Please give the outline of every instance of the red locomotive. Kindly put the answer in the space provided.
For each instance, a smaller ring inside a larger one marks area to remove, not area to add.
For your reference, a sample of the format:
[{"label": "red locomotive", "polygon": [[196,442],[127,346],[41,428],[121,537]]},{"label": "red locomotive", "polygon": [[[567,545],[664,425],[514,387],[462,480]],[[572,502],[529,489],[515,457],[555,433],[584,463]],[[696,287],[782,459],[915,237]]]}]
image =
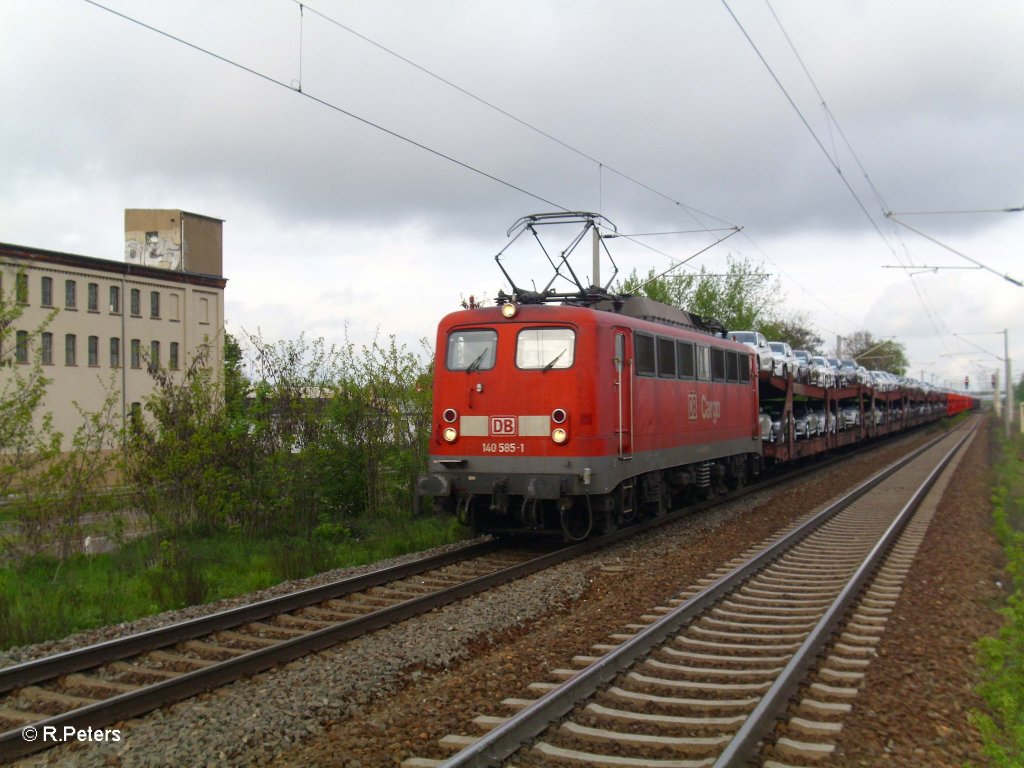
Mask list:
[{"label": "red locomotive", "polygon": [[[574,294],[532,293],[516,289],[503,306],[454,312],[443,319],[438,329],[430,471],[419,478],[417,493],[434,497],[482,532],[529,531],[558,533],[573,540],[616,527],[639,514],[665,512],[683,497],[739,484],[760,468],[761,433],[758,419],[757,378],[748,347],[723,338],[688,313],[639,297],[616,297],[579,284]],[[523,232],[547,223],[573,221],[573,216],[542,214],[521,220]],[[594,226],[594,214],[579,214],[586,230]],[[567,268],[567,253],[559,266]]]},{"label": "red locomotive", "polygon": [[759,463],[761,438],[751,357],[746,346],[655,318],[652,312],[673,313],[672,308],[630,296],[619,307],[516,305],[456,312],[443,319],[438,330],[431,463],[432,472],[420,478],[419,492],[444,499],[479,530],[557,530],[573,540],[627,521],[641,508],[654,512],[668,511],[676,493],[723,483],[737,484]]}]

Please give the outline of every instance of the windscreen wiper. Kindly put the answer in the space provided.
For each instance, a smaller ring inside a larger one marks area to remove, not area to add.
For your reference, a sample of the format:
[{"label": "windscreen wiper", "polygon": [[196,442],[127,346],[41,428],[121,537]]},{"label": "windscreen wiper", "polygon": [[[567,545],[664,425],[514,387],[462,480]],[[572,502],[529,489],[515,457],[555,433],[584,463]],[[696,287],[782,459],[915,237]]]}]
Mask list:
[{"label": "windscreen wiper", "polygon": [[559,359],[563,355],[566,350],[563,348],[550,362],[546,364],[542,370],[542,373],[550,370]]}]

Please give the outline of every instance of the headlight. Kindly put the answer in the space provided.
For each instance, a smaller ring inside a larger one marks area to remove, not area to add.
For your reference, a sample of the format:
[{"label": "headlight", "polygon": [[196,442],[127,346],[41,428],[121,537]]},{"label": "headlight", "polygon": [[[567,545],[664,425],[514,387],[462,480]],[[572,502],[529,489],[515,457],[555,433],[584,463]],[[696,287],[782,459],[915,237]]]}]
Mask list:
[{"label": "headlight", "polygon": [[458,418],[457,410],[450,408],[443,410],[442,417],[446,423],[453,424]]},{"label": "headlight", "polygon": [[565,443],[568,437],[566,429],[561,428],[555,428],[551,434],[551,438],[555,443],[560,445]]},{"label": "headlight", "polygon": [[445,441],[451,443],[455,442],[458,436],[457,430],[453,427],[448,427],[444,429],[442,434]]},{"label": "headlight", "polygon": [[565,422],[567,415],[565,409],[557,408],[552,412],[551,417],[552,421],[557,424],[561,424]]},{"label": "headlight", "polygon": [[507,319],[511,319],[515,316],[517,312],[517,308],[515,304],[510,302],[502,305],[501,310],[502,315]]}]

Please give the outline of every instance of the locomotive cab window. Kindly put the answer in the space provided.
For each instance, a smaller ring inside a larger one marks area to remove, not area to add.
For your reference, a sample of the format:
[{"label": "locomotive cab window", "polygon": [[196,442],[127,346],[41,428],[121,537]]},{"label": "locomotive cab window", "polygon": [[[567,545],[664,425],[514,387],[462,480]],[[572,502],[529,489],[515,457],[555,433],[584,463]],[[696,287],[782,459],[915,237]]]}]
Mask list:
[{"label": "locomotive cab window", "polygon": [[519,369],[536,370],[566,369],[572,367],[574,361],[575,331],[569,328],[531,328],[520,331],[517,338],[516,353],[516,364]]},{"label": "locomotive cab window", "polygon": [[742,383],[750,383],[751,358],[749,354],[738,353],[739,367],[739,381]]},{"label": "locomotive cab window", "polygon": [[494,367],[496,358],[497,334],[495,330],[461,330],[453,332],[449,335],[446,360],[448,370],[463,370],[470,371],[490,369]]}]

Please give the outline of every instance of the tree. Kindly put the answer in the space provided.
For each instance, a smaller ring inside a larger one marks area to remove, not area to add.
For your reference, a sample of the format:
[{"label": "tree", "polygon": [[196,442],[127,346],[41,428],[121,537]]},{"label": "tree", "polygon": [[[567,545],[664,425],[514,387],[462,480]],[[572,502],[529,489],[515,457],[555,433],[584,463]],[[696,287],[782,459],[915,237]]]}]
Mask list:
[{"label": "tree", "polygon": [[[54,316],[56,309],[37,328],[29,330],[18,328],[17,324],[23,313],[23,306],[13,292],[5,297],[0,291],[0,456],[0,498],[24,492],[39,467],[59,451],[60,435],[56,435],[56,445],[50,417],[38,413],[50,381],[46,377],[42,366],[40,350],[32,348],[32,340],[38,338]],[[20,292],[26,278],[24,271],[19,271],[16,276],[16,289]]]},{"label": "tree", "polygon": [[223,370],[225,405],[230,418],[235,419],[242,417],[245,409],[246,398],[252,388],[243,371],[243,350],[237,339],[231,334],[225,332]]},{"label": "tree", "polygon": [[842,353],[844,358],[851,358],[869,370],[879,370],[886,371],[903,376],[909,367],[909,363],[903,343],[890,339],[879,339],[875,337],[868,331],[862,330],[844,338]]},{"label": "tree", "polygon": [[86,412],[73,400],[82,420],[67,449],[62,451],[63,435],[52,427],[52,415],[41,411],[49,380],[43,373],[41,349],[32,347],[58,311],[54,310],[33,329],[18,328],[23,315],[27,276],[23,270],[16,274],[15,295],[0,296],[0,498],[11,498],[18,532],[2,542],[2,548],[18,556],[55,551],[62,560],[78,549],[84,517],[96,507],[99,492],[117,463],[116,449],[120,433],[120,420],[115,413],[116,398],[111,385],[99,412]]},{"label": "tree", "polygon": [[778,320],[781,301],[781,286],[779,280],[765,280],[760,265],[730,255],[727,259],[727,270],[725,274],[710,274],[703,267],[700,273],[660,276],[656,276],[653,269],[649,271],[646,280],[639,277],[635,270],[614,289],[621,293],[638,294],[688,311],[705,319],[715,319],[731,330],[757,330]]},{"label": "tree", "polygon": [[763,326],[759,329],[768,339],[788,342],[794,350],[806,350],[813,355],[821,355],[824,339],[817,335],[810,327],[810,320],[805,313],[795,313]]}]

